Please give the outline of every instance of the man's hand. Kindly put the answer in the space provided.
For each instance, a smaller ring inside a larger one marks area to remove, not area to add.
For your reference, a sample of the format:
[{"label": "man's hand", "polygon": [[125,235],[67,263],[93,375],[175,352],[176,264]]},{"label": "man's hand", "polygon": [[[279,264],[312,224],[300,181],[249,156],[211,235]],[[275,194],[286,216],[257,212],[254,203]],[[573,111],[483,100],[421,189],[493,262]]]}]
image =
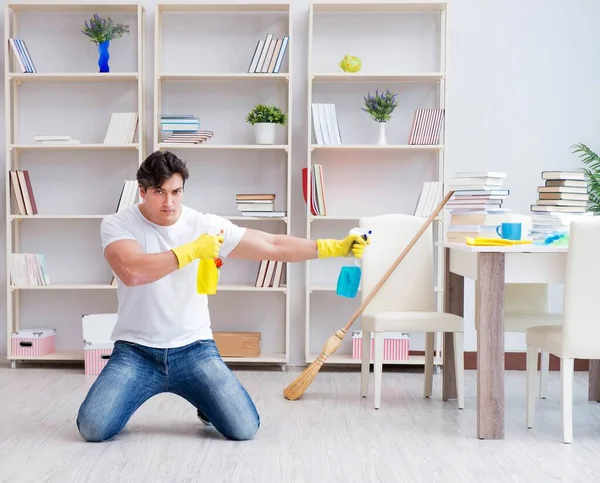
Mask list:
[{"label": "man's hand", "polygon": [[318,258],[341,257],[347,256],[351,252],[355,258],[362,258],[366,246],[370,243],[370,239],[365,240],[361,235],[355,234],[350,234],[342,240],[326,239],[317,239]]},{"label": "man's hand", "polygon": [[214,235],[203,234],[194,241],[172,249],[172,251],[178,259],[179,266],[177,267],[180,269],[196,259],[204,259],[217,258],[224,239],[222,234]]}]

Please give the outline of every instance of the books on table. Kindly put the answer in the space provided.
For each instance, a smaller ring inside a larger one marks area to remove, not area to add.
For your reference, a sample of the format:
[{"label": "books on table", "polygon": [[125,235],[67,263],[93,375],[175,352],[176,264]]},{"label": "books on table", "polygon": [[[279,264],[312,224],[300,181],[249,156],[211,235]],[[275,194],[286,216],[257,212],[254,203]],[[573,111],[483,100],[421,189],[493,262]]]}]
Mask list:
[{"label": "books on table", "polygon": [[579,217],[594,215],[587,209],[589,198],[587,183],[584,172],[576,171],[542,171],[541,177],[545,184],[537,187],[538,196],[536,202],[530,206],[532,222],[531,236],[534,241],[544,241],[547,237],[559,234],[568,234],[571,221]]}]

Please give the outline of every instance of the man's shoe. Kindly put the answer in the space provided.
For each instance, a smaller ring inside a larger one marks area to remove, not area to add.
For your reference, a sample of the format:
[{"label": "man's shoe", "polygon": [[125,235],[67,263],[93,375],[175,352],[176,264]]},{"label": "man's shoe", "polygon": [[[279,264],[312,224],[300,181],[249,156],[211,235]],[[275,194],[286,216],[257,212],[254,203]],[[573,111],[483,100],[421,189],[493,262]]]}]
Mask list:
[{"label": "man's shoe", "polygon": [[213,426],[212,424],[202,412],[198,409],[197,410],[197,415],[200,420],[207,426]]}]

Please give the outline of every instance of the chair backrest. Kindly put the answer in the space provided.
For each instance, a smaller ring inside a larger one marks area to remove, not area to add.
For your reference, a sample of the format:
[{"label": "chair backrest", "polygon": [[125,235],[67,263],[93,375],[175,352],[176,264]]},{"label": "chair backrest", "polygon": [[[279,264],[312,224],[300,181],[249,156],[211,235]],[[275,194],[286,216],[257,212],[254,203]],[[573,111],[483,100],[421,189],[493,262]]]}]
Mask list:
[{"label": "chair backrest", "polygon": [[563,326],[563,342],[565,351],[576,350],[580,353],[592,352],[598,354],[600,343],[600,298],[598,288],[598,277],[600,273],[600,259],[598,252],[600,245],[600,217],[588,217],[590,218],[573,220],[570,225],[570,232],[569,251],[567,257],[564,291]]},{"label": "chair backrest", "polygon": [[[434,250],[431,224],[430,225],[372,300],[365,311],[369,312],[382,310],[403,311],[435,311],[434,271],[433,254]],[[359,227],[372,230],[371,243],[366,247],[362,260],[361,300],[364,301],[421,227],[425,219],[405,214],[385,214],[359,219]]]},{"label": "chair backrest", "polygon": [[550,313],[549,284],[525,283],[507,283],[505,286],[505,291],[504,308],[505,312],[516,313],[532,313],[537,314]]}]

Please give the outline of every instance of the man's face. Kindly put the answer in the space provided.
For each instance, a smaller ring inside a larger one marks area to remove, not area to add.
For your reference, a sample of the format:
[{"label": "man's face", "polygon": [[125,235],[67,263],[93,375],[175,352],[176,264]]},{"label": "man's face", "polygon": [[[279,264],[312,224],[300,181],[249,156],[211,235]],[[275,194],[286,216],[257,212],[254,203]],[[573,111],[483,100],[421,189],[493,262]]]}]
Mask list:
[{"label": "man's face", "polygon": [[143,209],[146,216],[155,223],[161,225],[170,225],[177,221],[180,213],[183,194],[183,179],[180,174],[175,174],[166,180],[160,188],[150,188],[144,192],[144,190],[140,190],[140,196],[143,200],[144,204]]}]

